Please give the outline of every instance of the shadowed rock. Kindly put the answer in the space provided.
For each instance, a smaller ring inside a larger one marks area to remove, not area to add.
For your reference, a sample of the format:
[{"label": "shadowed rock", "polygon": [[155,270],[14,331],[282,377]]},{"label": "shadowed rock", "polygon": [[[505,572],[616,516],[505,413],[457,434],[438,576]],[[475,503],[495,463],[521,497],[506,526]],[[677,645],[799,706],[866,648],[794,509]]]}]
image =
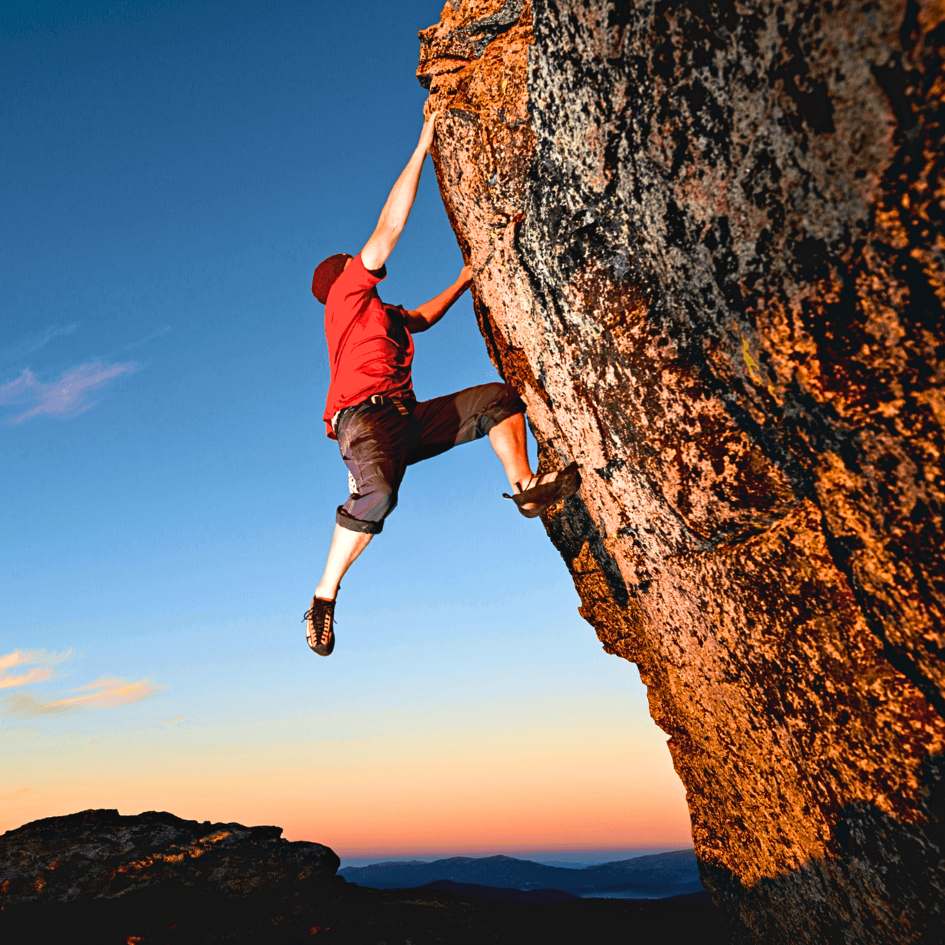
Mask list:
[{"label": "shadowed rock", "polygon": [[124,817],[114,810],[88,810],[79,813],[40,820],[0,835],[0,906],[8,907],[29,902],[56,903],[116,898],[134,892],[173,887],[198,890],[230,896],[247,896],[286,887],[323,886],[334,878],[340,861],[331,849],[316,843],[287,841],[281,838],[282,828],[188,821],[163,811]]},{"label": "shadowed rock", "polygon": [[[945,225],[943,124],[945,13],[940,3],[885,0],[874,4],[536,0],[516,6],[494,0],[450,0],[438,24],[422,32],[419,76],[443,116],[434,154],[441,191],[464,255],[476,270],[475,309],[490,356],[526,401],[545,465],[575,458],[584,467],[581,493],[544,518],[605,649],[637,663],[687,793],[704,880],[746,934],[767,942],[903,943],[940,941],[945,890],[940,757],[945,739],[945,569],[942,558],[945,436]],[[470,51],[470,35],[495,17],[503,22]]]}]

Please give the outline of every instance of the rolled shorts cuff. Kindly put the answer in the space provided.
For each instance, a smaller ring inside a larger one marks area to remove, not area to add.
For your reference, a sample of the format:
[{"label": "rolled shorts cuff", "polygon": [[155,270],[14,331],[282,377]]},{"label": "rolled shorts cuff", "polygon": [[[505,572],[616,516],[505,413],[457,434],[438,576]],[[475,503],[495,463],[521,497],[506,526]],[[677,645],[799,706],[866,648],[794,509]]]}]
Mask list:
[{"label": "rolled shorts cuff", "polygon": [[352,531],[374,535],[381,533],[383,526],[383,522],[366,521],[355,518],[348,513],[343,507],[339,506],[336,512],[336,523],[340,526]]},{"label": "rolled shorts cuff", "polygon": [[506,396],[500,401],[483,412],[478,422],[480,435],[487,435],[492,428],[509,417],[517,414],[526,412],[525,404],[517,394],[506,384]]}]

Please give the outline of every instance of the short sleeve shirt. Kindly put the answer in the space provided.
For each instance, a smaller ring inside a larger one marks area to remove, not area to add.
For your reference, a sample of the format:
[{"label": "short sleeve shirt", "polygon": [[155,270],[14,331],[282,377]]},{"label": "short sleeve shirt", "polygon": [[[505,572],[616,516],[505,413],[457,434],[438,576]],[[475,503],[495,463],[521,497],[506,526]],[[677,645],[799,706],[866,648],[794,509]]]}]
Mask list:
[{"label": "short sleeve shirt", "polygon": [[337,411],[365,400],[376,393],[391,396],[413,396],[411,369],[414,349],[413,340],[406,323],[407,312],[402,306],[386,304],[378,296],[376,286],[386,275],[386,268],[375,272],[366,269],[359,255],[353,257],[329,291],[325,308],[325,328],[330,368],[330,381],[324,416],[327,435],[334,438],[330,420]]}]

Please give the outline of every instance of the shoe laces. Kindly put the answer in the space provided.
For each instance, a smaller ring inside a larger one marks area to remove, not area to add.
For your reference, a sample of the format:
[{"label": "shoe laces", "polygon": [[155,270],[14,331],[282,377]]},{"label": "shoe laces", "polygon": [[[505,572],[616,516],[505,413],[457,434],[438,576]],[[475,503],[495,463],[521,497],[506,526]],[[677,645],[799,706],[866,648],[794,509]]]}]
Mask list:
[{"label": "shoe laces", "polygon": [[[327,644],[331,634],[332,626],[335,622],[333,612],[335,602],[316,599],[303,616],[302,622],[309,624],[314,632],[315,643],[319,645]],[[321,611],[320,626],[316,621],[316,616],[319,610]]]}]

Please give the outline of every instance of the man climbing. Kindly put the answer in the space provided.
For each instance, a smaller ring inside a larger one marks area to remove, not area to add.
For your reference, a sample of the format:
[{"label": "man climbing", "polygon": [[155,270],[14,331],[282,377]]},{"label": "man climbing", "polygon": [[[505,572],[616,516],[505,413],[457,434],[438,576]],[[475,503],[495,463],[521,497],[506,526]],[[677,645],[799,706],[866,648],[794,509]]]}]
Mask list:
[{"label": "man climbing", "polygon": [[577,464],[542,476],[534,474],[527,457],[524,405],[512,388],[502,383],[484,384],[422,402],[416,400],[412,386],[413,334],[433,327],[468,287],[473,277],[469,267],[464,267],[453,284],[412,311],[381,301],[375,287],[386,275],[385,264],[398,241],[413,204],[424,160],[433,143],[437,114],[432,112],[425,121],[415,150],[389,193],[374,231],[357,256],[340,253],[323,260],[313,273],[312,292],[325,306],[325,327],[330,367],[330,381],[324,417],[328,437],[336,439],[347,470],[351,495],[337,510],[336,523],[323,573],[316,587],[312,605],[303,618],[310,648],[323,657],[334,651],[334,604],[342,578],[394,509],[406,467],[464,443],[487,435],[513,489],[510,497],[524,516],[534,517],[579,487]]}]

